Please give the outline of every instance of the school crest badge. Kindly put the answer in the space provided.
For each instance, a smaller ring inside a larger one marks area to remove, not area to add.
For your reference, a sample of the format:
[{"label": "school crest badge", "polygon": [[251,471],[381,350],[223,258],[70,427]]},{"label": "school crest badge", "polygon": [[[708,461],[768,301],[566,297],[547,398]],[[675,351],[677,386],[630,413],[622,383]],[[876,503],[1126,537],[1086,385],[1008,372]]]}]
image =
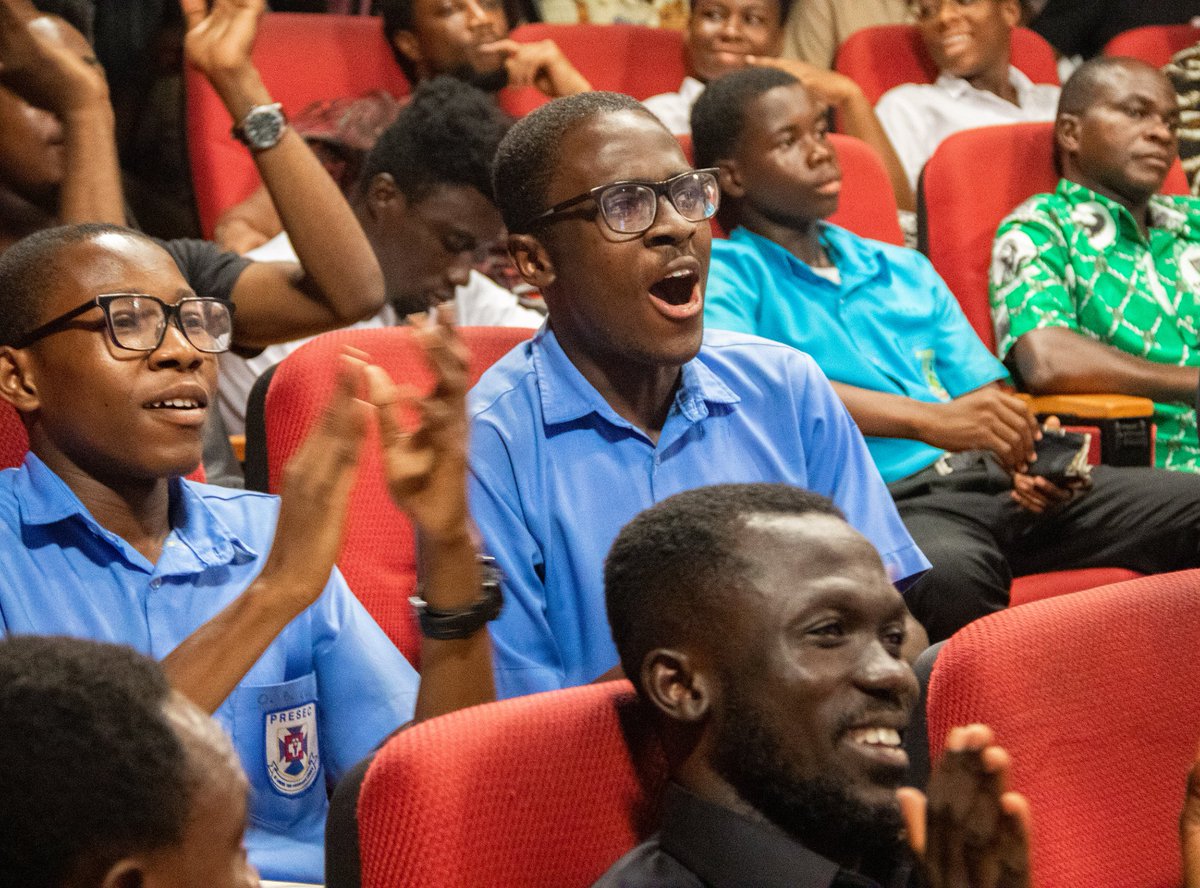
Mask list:
[{"label": "school crest badge", "polygon": [[267,713],[264,718],[266,764],[269,777],[275,790],[286,796],[298,795],[313,786],[320,769],[320,761],[315,702]]}]

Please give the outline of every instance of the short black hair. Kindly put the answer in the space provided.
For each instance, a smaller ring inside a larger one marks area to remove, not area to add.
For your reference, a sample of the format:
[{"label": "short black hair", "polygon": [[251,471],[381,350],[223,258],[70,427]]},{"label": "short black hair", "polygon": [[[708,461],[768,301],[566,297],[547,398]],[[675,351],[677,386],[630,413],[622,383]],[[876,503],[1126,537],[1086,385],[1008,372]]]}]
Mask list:
[{"label": "short black hair", "polygon": [[550,181],[558,166],[562,141],[576,126],[598,115],[628,111],[644,114],[657,122],[657,118],[635,99],[620,93],[598,91],[577,94],[553,100],[516,122],[500,144],[493,173],[494,197],[510,233],[524,233],[532,219],[546,209],[546,197]]},{"label": "short black hair", "polygon": [[1113,56],[1099,56],[1085,62],[1072,73],[1061,89],[1056,115],[1061,116],[1065,114],[1078,115],[1083,113],[1095,102],[1098,90],[1112,72],[1128,68],[1142,68],[1162,74],[1157,68],[1136,58]]},{"label": "short black hair", "polygon": [[753,580],[753,569],[740,550],[741,535],[749,516],[767,514],[844,516],[828,498],[798,487],[777,483],[748,483],[702,487],[674,495],[640,513],[620,531],[605,561],[605,596],[610,627],[626,676],[638,686],[644,657],[653,649],[693,641],[720,643],[719,636],[731,600]]},{"label": "short black hair", "polygon": [[47,282],[53,280],[59,271],[58,256],[65,248],[106,234],[117,233],[156,243],[153,239],[140,232],[121,226],[104,223],[81,223],[43,229],[27,236],[0,254],[0,345],[12,345],[38,326]]},{"label": "short black hair", "polygon": [[758,97],[775,88],[799,83],[798,79],[786,72],[775,68],[751,66],[725,75],[710,83],[693,106],[691,114],[692,141],[696,167],[711,167],[733,155],[745,124],[746,109]]},{"label": "short black hair", "polygon": [[492,195],[492,168],[497,148],[512,122],[488,94],[453,77],[440,76],[421,83],[397,118],[381,136],[364,161],[359,185],[364,189],[377,174],[386,173],[391,175],[399,189],[410,199],[419,200],[432,188],[442,185],[472,186],[491,201]]},{"label": "short black hair", "polygon": [[411,85],[416,85],[418,78],[416,68],[412,61],[397,49],[394,38],[398,31],[411,31],[413,27],[415,0],[381,0],[380,11],[384,36],[398,65]]},{"label": "short black hair", "polygon": [[64,637],[18,636],[0,642],[0,758],[3,764],[0,792],[0,887],[55,888],[67,880],[94,881],[122,856],[175,844],[183,835],[192,802],[185,749],[163,712],[171,691],[159,665],[129,648]]}]

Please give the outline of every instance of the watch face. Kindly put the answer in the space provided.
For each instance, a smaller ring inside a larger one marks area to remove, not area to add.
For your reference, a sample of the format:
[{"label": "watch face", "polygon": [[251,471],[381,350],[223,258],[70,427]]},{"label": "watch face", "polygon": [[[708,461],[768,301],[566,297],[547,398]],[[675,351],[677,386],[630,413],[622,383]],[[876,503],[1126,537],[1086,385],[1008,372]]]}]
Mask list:
[{"label": "watch face", "polygon": [[272,108],[257,109],[246,117],[243,126],[243,130],[246,140],[251,147],[261,149],[271,147],[276,144],[281,136],[285,122],[283,114],[277,110]]}]

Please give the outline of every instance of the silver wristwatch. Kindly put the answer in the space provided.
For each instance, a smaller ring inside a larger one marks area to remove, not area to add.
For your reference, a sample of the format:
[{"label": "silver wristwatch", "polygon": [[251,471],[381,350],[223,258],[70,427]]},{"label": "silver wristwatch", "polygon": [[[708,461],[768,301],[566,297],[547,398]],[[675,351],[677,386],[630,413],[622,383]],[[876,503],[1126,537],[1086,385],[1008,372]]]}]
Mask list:
[{"label": "silver wristwatch", "polygon": [[271,148],[279,142],[287,128],[287,119],[279,102],[265,105],[259,105],[251,108],[241,122],[233,127],[232,135],[255,152]]}]

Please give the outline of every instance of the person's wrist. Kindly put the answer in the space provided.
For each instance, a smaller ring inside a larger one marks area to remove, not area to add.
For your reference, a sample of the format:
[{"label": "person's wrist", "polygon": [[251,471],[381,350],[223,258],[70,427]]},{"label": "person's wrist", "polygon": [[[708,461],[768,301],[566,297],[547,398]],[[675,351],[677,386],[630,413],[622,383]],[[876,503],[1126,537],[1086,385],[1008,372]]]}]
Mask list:
[{"label": "person's wrist", "polygon": [[913,401],[917,408],[909,412],[910,434],[911,438],[927,443],[932,443],[931,439],[939,425],[939,417],[943,404],[939,402],[933,402]]},{"label": "person's wrist", "polygon": [[256,106],[272,104],[273,100],[270,93],[264,85],[256,68],[248,64],[231,68],[205,72],[207,78],[228,110],[235,125],[240,124],[250,110]]}]

